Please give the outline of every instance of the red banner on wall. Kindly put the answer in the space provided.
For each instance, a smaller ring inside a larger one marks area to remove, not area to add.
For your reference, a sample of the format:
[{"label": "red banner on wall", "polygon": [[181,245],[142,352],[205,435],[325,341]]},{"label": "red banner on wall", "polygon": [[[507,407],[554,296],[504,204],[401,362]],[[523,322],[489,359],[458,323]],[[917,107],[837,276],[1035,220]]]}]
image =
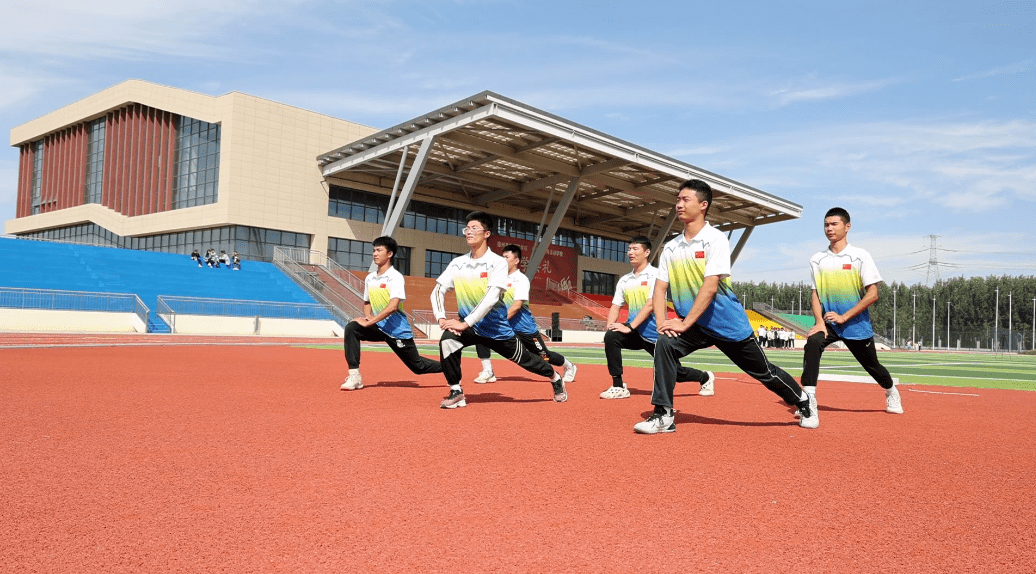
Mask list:
[{"label": "red banner on wall", "polygon": [[[561,290],[576,289],[577,252],[574,248],[555,245],[551,244],[548,248],[536,274],[531,283],[531,289],[536,290],[546,290],[547,278],[559,285]],[[527,270],[528,260],[532,253],[534,245],[532,241],[503,236],[491,235],[488,240],[489,247],[494,253],[502,254],[503,248],[509,244],[514,244],[520,247],[522,251],[522,260],[520,268],[524,274]]]}]

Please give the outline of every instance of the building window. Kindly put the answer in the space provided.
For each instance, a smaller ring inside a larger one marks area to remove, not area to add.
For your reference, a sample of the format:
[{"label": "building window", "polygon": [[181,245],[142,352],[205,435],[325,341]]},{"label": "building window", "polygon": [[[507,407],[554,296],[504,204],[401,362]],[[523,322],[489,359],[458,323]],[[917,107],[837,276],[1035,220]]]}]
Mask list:
[{"label": "building window", "polygon": [[31,214],[35,215],[40,213],[41,196],[44,142],[41,140],[32,144],[33,154],[32,183],[31,181]]},{"label": "building window", "polygon": [[616,276],[613,274],[589,271],[583,271],[583,279],[582,292],[590,294],[605,295],[614,295],[616,282]]},{"label": "building window", "polygon": [[215,203],[218,197],[218,185],[220,157],[221,125],[180,116],[177,129],[174,171],[174,199],[173,208],[177,209]]},{"label": "building window", "polygon": [[425,277],[434,278],[438,278],[453,259],[460,256],[460,253],[455,253],[430,250],[426,250],[425,273]]},{"label": "building window", "polygon": [[106,124],[106,118],[99,118],[88,125],[88,142],[86,164],[84,203],[101,203],[102,194]]},{"label": "building window", "polygon": [[[374,223],[384,223],[389,197],[385,195],[331,185],[329,196],[328,216]],[[411,200],[401,222],[402,228],[454,236],[461,235],[469,210]],[[627,262],[627,241],[613,239],[597,235],[568,230],[559,230],[552,239],[551,244],[575,248],[580,255],[619,262]],[[538,238],[539,224],[506,217],[493,216],[496,223],[494,233],[498,235],[533,241]]]},{"label": "building window", "polygon": [[341,218],[372,223],[384,223],[388,206],[389,196],[338,186],[331,186],[329,192],[329,200],[328,215]]}]

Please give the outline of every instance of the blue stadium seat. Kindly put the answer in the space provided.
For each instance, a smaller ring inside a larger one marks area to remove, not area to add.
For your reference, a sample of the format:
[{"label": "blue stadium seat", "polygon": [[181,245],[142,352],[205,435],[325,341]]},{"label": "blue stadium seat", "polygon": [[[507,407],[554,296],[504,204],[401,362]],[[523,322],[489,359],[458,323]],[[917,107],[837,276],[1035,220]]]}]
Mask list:
[{"label": "blue stadium seat", "polygon": [[272,264],[245,260],[240,271],[200,267],[186,255],[4,238],[0,238],[0,286],[63,290],[136,294],[152,312],[155,331],[169,329],[155,314],[158,295],[272,302],[315,303],[314,299]]}]

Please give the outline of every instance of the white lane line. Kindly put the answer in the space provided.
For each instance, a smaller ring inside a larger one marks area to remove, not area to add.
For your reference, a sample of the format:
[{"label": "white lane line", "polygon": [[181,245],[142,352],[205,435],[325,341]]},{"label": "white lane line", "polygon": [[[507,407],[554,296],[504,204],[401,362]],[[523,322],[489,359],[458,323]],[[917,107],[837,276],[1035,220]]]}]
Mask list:
[{"label": "white lane line", "polygon": [[950,395],[967,396],[972,396],[976,397],[980,396],[979,394],[965,393],[943,392],[934,391],[920,390],[911,388],[907,388],[903,390],[914,392],[932,394]]}]

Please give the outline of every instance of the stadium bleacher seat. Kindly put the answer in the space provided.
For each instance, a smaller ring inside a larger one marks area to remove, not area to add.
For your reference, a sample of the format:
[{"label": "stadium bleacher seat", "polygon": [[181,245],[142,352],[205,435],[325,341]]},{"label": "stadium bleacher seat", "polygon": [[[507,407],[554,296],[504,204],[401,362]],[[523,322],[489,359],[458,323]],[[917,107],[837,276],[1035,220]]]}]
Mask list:
[{"label": "stadium bleacher seat", "polygon": [[168,332],[168,328],[155,315],[158,295],[272,302],[315,303],[314,299],[272,264],[245,260],[240,271],[221,268],[199,267],[186,255],[6,238],[0,238],[0,286],[75,291],[125,293],[135,293],[152,312],[148,330]]}]

